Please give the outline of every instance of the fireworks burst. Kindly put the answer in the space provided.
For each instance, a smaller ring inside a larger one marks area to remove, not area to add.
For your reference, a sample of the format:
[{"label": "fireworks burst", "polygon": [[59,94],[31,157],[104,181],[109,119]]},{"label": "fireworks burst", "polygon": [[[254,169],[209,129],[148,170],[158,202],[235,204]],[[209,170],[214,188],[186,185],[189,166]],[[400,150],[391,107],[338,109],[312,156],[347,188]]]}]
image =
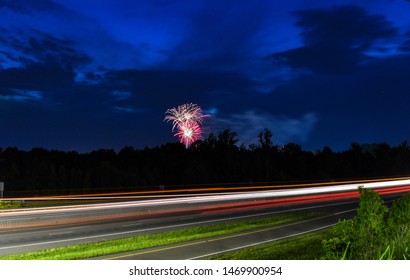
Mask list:
[{"label": "fireworks burst", "polygon": [[164,119],[166,121],[172,121],[173,126],[172,131],[174,131],[177,127],[177,133],[173,136],[178,136],[180,143],[184,144],[187,149],[191,144],[200,139],[202,139],[202,130],[201,126],[203,122],[203,118],[210,115],[203,115],[201,107],[196,104],[191,103],[187,103],[179,106],[175,108],[169,109],[165,112],[167,114]]}]

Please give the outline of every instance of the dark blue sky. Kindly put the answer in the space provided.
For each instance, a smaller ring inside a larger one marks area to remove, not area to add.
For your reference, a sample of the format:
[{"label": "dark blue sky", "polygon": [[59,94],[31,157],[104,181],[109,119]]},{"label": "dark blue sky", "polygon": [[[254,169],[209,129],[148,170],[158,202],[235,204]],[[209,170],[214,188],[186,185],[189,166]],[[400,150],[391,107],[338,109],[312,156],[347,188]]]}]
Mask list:
[{"label": "dark blue sky", "polygon": [[204,130],[216,132],[227,128],[237,132],[241,143],[257,143],[257,133],[266,127],[272,131],[275,144],[297,143],[307,150],[321,149],[326,145],[336,150],[347,149],[352,142],[397,144],[410,138],[410,2],[403,0],[308,1],[302,0],[275,1],[271,0],[234,1],[208,0],[191,1],[140,0],[0,0],[0,147],[15,146],[22,149],[37,147],[85,152],[101,148],[120,149],[125,146],[144,148],[175,141],[170,124],[163,121],[166,109],[188,102],[196,103],[213,116],[205,121]]}]

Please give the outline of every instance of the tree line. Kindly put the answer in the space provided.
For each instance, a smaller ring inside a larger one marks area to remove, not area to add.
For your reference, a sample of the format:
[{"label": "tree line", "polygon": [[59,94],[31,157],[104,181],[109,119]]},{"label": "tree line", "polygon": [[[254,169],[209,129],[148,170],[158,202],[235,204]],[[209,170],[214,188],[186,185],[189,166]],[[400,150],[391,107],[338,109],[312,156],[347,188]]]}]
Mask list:
[{"label": "tree line", "polygon": [[227,129],[216,134],[211,133],[206,139],[195,142],[188,150],[181,143],[169,143],[151,148],[137,149],[133,147],[125,147],[117,152],[112,149],[102,149],[86,153],[60,151],[35,148],[29,151],[20,150],[14,147],[0,148],[0,181],[5,182],[5,196],[77,194],[95,192],[128,191],[147,189],[157,189],[161,184],[168,187],[185,185],[238,183],[247,184],[266,182],[312,181],[363,178],[374,178],[386,176],[405,176],[410,174],[410,148],[406,141],[396,146],[391,146],[385,143],[377,144],[364,144],[352,143],[348,150],[336,152],[327,147],[317,151],[304,151],[301,146],[295,143],[289,143],[283,146],[273,145],[272,133],[266,129],[258,134],[259,143],[246,146],[238,144],[238,134]]}]

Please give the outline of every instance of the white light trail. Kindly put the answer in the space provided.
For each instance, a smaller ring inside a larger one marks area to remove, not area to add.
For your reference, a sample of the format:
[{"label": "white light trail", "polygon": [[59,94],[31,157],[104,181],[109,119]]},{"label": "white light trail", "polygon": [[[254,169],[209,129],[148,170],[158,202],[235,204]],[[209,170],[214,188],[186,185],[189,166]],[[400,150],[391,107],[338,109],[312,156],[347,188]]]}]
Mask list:
[{"label": "white light trail", "polygon": [[67,206],[53,207],[47,207],[32,209],[22,209],[4,210],[0,213],[0,217],[12,215],[41,214],[65,212],[63,213],[89,210],[120,209],[131,207],[150,207],[171,205],[180,204],[188,204],[222,202],[252,199],[258,199],[291,196],[295,196],[330,193],[349,191],[356,191],[360,185],[365,188],[374,189],[410,185],[410,179],[386,181],[381,182],[359,183],[313,187],[306,187],[302,188],[262,191],[256,191],[243,193],[227,194],[210,194],[205,196],[179,197],[167,198],[164,196],[160,199],[152,199],[140,201],[103,203],[88,205]]}]

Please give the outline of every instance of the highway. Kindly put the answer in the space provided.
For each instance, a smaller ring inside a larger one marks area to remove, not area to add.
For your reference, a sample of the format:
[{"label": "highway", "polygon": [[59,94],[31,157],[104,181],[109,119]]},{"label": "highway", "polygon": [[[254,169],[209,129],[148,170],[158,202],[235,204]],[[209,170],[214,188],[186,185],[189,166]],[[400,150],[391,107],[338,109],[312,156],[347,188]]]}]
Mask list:
[{"label": "highway", "polygon": [[[326,217],[285,227],[269,229],[236,237],[220,239],[174,248],[162,248],[156,251],[134,252],[102,257],[106,259],[191,259],[211,255],[215,253],[253,245],[327,227],[337,222],[339,218],[347,218],[353,216],[357,207],[357,183],[339,185],[268,190],[248,192],[224,193],[216,193],[203,195],[155,196],[147,198],[136,197],[130,198],[126,201],[70,206],[41,208],[37,209],[6,210],[0,211],[0,255],[4,255],[98,241],[102,241],[212,224],[300,211],[314,211],[323,213]],[[374,182],[359,184],[377,190],[389,201],[410,190],[410,181],[405,179],[392,181]]]},{"label": "highway", "polygon": [[133,251],[98,257],[93,259],[118,260],[144,260],[191,259],[200,259],[245,248],[259,245],[287,238],[309,233],[326,228],[335,224],[340,219],[353,217],[355,211],[354,207],[358,204],[346,202],[346,205],[342,206],[350,209],[332,213],[326,212],[341,206],[335,204],[322,207],[301,207],[299,211],[313,210],[326,211],[323,216],[311,218],[305,220],[282,225],[253,230],[220,236],[164,246]]}]

